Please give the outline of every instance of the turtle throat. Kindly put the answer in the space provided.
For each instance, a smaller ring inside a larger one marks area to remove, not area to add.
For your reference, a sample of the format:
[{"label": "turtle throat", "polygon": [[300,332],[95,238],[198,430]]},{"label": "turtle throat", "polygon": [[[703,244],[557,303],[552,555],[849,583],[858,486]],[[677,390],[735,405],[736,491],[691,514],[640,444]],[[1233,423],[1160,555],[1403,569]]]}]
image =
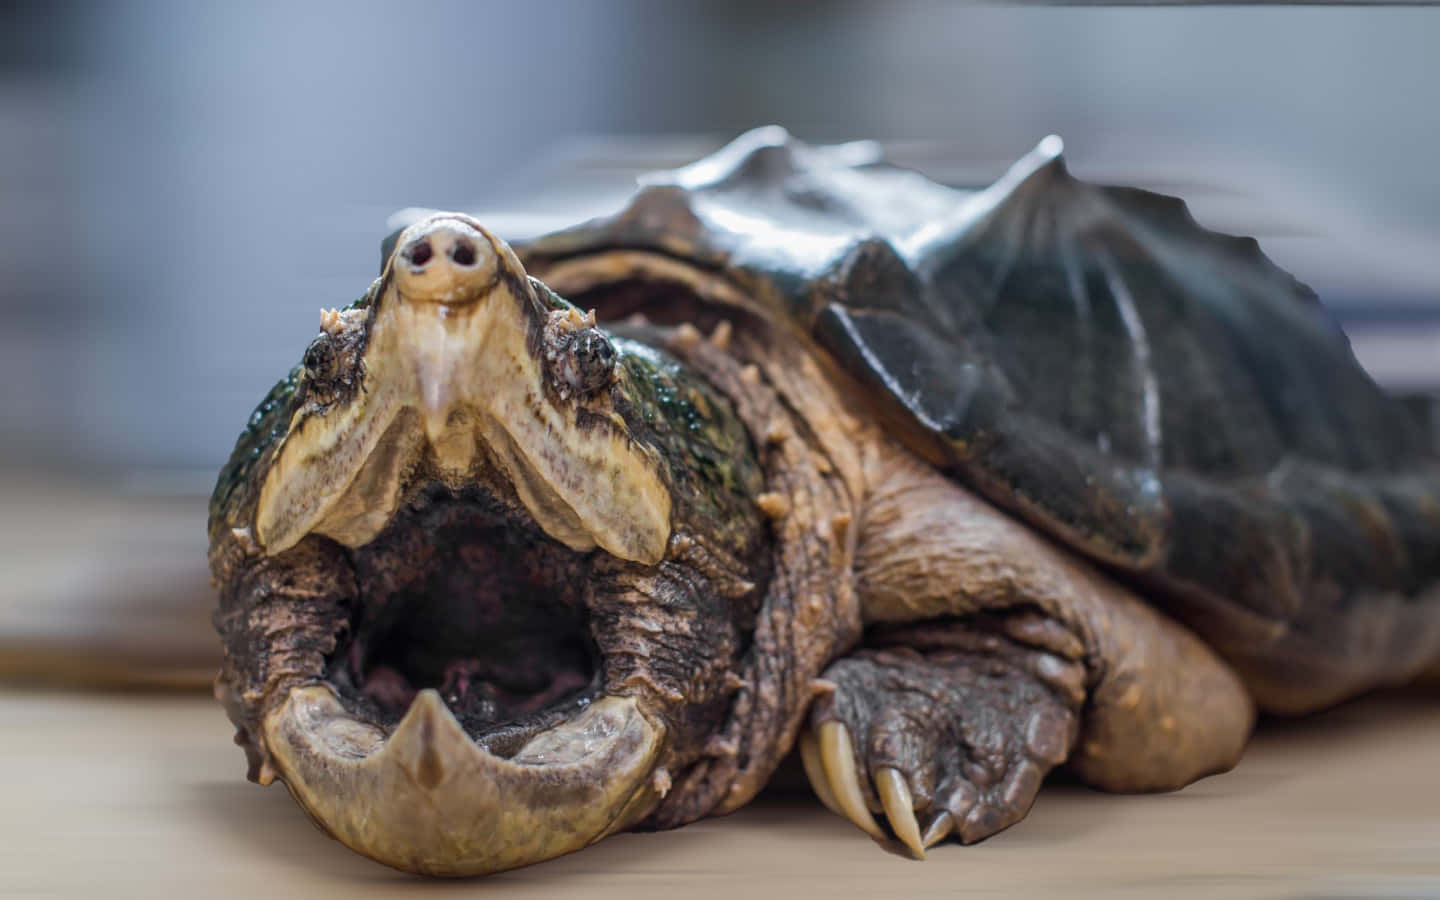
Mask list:
[{"label": "turtle throat", "polygon": [[472,739],[503,756],[530,736],[571,714],[600,693],[600,666],[582,594],[593,554],[578,553],[552,540],[474,487],[458,491],[435,483],[415,493],[373,540],[350,552],[360,590],[349,622],[348,638],[329,659],[326,678],[353,713],[388,731],[406,714],[419,692],[433,687]]}]

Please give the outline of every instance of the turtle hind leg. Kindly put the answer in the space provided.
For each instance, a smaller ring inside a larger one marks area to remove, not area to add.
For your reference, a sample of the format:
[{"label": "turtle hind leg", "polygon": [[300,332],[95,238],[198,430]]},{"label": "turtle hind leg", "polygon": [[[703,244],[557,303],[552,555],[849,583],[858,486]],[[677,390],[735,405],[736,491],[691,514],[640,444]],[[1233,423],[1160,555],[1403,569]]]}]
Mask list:
[{"label": "turtle hind leg", "polygon": [[821,801],[878,839],[885,838],[880,821],[916,856],[923,857],[925,848],[951,835],[964,843],[979,841],[1019,821],[1028,811],[1047,771],[1065,760],[1076,736],[1084,691],[1084,671],[1080,662],[1020,644],[968,621],[888,630],[872,635],[872,645],[832,664],[823,675],[827,692],[816,702],[800,748],[807,773]]}]

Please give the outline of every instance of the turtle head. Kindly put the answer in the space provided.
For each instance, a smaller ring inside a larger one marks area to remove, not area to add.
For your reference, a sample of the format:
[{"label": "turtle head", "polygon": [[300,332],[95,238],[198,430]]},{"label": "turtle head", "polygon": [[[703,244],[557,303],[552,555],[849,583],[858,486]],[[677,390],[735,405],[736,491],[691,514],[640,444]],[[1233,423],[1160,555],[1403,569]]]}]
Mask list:
[{"label": "turtle head", "polygon": [[578,848],[650,815],[724,719],[746,633],[753,625],[763,532],[755,501],[762,479],[745,431],[723,396],[658,349],[616,337],[526,273],[511,248],[468,217],[443,213],[404,230],[381,276],[361,303],[326,314],[300,368],[258,412],[221,479],[212,511],[212,564],[222,597],[217,623],[227,651],[218,689],[251,752],[254,778],[280,778],[321,825],[353,848],[393,866],[432,873],[465,874],[520,866]]}]

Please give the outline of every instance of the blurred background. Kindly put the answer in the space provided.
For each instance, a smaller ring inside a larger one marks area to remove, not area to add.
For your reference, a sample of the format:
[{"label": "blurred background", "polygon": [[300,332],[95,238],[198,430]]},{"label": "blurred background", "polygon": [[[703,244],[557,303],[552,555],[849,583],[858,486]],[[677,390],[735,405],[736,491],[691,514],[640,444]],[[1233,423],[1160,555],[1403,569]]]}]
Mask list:
[{"label": "blurred background", "polygon": [[184,655],[188,635],[206,630],[204,498],[241,425],[270,384],[296,361],[318,324],[318,309],[351,301],[372,279],[388,215],[407,205],[553,213],[622,193],[640,170],[683,163],[755,124],[778,122],[808,141],[880,138],[896,160],[957,184],[985,184],[1049,132],[1063,135],[1073,171],[1092,180],[1131,183],[1184,196],[1205,225],[1257,236],[1274,259],[1312,285],[1348,327],[1360,358],[1382,382],[1422,400],[1440,385],[1440,52],[1440,10],[1416,8],[992,8],[897,2],[457,2],[0,4],[0,511],[0,640],[38,655],[79,635],[97,646],[96,663],[160,649]]},{"label": "blurred background", "polygon": [[[454,207],[559,221],[613,202],[642,170],[683,164],[752,126],[779,122],[807,141],[880,138],[894,160],[958,185],[984,185],[1050,132],[1064,136],[1072,171],[1091,180],[1134,184],[1183,196],[1204,225],[1259,237],[1267,253],[1313,286],[1347,327],[1362,363],[1421,410],[1440,387],[1440,8],[1214,6],[1194,8],[973,7],[945,3],[674,0],[94,2],[0,0],[0,719],[1,723],[0,893],[9,896],[374,896],[418,887],[320,838],[281,790],[249,786],[223,714],[203,691],[218,661],[206,568],[205,503],[215,475],[255,403],[302,354],[324,308],[353,300],[373,278],[388,218],[404,207]],[[1049,786],[1027,823],[980,847],[935,854],[923,867],[883,856],[806,796],[771,801],[667,835],[623,836],[565,860],[501,877],[507,896],[714,896],[950,896],[959,891],[1021,896],[1440,897],[1440,837],[1433,764],[1440,719],[1432,696],[1378,697],[1306,721],[1263,728],[1239,769],[1169,796],[1099,797],[1072,785]],[[49,684],[194,687],[193,695],[54,691]]]}]

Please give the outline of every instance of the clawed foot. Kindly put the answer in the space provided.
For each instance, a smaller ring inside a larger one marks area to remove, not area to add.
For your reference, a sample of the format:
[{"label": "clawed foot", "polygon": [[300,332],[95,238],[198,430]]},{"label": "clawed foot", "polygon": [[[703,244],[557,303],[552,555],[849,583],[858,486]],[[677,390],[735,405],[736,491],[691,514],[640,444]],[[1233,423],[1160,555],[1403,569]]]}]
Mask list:
[{"label": "clawed foot", "polygon": [[[801,735],[800,750],[804,767],[813,789],[823,804],[834,813],[848,819],[877,840],[886,841],[887,836],[871,812],[857,774],[849,728],[837,721],[827,721]],[[914,800],[905,778],[897,768],[882,766],[875,771],[873,779],[884,814],[896,836],[918,858],[924,859],[924,851],[953,832],[953,816],[943,809],[931,819],[922,833],[914,808]]]},{"label": "clawed foot", "polygon": [[1029,811],[1045,773],[1065,759],[1074,740],[1082,693],[1080,664],[1006,642],[988,641],[989,649],[939,649],[924,654],[908,648],[862,650],[833,664],[823,676],[835,689],[818,700],[800,744],[803,764],[816,794],[825,805],[880,841],[889,837],[875,817],[882,814],[894,836],[919,859],[928,848],[952,835],[965,844],[981,840],[1019,821]]}]

